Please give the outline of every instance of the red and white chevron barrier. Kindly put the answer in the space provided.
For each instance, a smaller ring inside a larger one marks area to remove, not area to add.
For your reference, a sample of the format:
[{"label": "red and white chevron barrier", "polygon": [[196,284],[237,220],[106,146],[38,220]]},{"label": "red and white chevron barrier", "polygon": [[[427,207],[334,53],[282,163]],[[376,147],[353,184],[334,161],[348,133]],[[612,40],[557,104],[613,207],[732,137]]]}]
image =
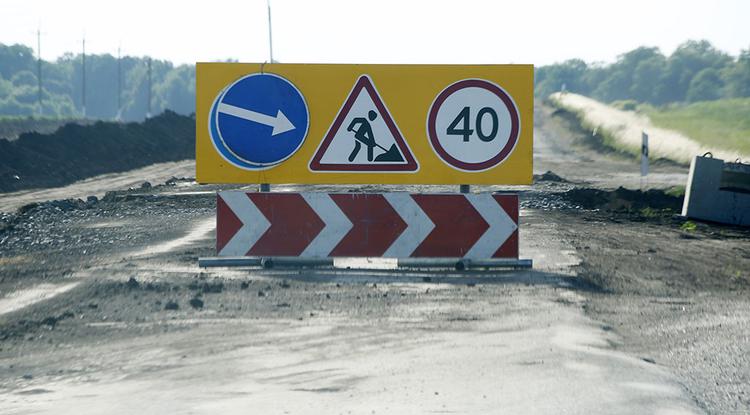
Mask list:
[{"label": "red and white chevron barrier", "polygon": [[308,258],[343,257],[388,257],[392,258],[425,257],[467,258],[471,259],[518,258],[518,196],[514,194],[503,195],[481,194],[419,194],[397,193],[370,194],[344,193],[252,193],[229,191],[218,193],[217,208],[217,251],[219,256],[290,256]]}]

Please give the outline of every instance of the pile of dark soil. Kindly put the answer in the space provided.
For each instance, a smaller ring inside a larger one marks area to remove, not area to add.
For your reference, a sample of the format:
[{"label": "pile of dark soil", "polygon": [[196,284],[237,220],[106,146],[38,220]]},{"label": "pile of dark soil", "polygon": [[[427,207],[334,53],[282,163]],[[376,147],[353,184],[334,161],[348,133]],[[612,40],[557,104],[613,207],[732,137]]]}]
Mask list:
[{"label": "pile of dark soil", "polygon": [[596,209],[610,211],[625,211],[632,212],[647,209],[676,212],[682,208],[683,196],[674,196],[666,193],[662,190],[652,189],[644,192],[639,190],[631,190],[621,187],[613,191],[588,188],[578,188],[562,193],[563,198],[573,204],[585,209]]},{"label": "pile of dark soil", "polygon": [[3,118],[0,122],[0,137],[12,141],[16,139],[21,135],[25,133],[34,132],[42,134],[49,134],[54,133],[60,127],[70,123],[76,123],[82,125],[89,125],[94,123],[94,120],[80,119],[35,118],[37,117],[15,118]]},{"label": "pile of dark soil", "polygon": [[195,118],[179,115],[169,110],[158,116],[139,123],[96,122],[92,125],[67,124],[52,134],[26,133],[14,141],[0,140],[0,192],[5,192],[25,189],[61,186],[86,178],[101,174],[125,171],[159,162],[175,161],[193,158],[195,154]]},{"label": "pile of dark soil", "polygon": [[569,183],[569,181],[563,178],[552,171],[548,171],[542,174],[537,174],[533,175],[533,179],[534,183],[541,182],[550,182],[565,183]]}]

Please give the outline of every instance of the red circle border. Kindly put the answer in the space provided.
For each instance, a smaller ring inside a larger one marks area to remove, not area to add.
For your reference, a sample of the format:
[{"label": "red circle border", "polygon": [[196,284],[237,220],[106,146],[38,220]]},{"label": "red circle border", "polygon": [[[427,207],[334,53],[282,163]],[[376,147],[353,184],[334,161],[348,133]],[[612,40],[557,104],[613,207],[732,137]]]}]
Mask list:
[{"label": "red circle border", "polygon": [[[430,109],[428,116],[428,136],[434,151],[447,163],[456,168],[467,171],[483,171],[502,163],[512,151],[518,141],[520,129],[520,119],[517,107],[511,98],[503,89],[491,82],[480,79],[466,79],[454,83],[443,90],[435,99]],[[448,97],[457,91],[469,87],[476,87],[486,89],[501,99],[508,109],[511,117],[511,129],[509,139],[506,144],[497,155],[486,161],[479,163],[469,163],[459,160],[447,153],[438,140],[436,130],[436,122],[437,114],[441,106]]]}]

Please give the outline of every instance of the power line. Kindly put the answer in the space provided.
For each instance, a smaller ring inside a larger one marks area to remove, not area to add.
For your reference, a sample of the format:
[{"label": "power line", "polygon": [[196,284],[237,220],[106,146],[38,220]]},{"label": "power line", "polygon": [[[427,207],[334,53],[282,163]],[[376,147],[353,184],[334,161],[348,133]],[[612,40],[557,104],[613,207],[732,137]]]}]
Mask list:
[{"label": "power line", "polygon": [[86,118],[86,64],[85,41],[85,36],[82,40],[82,112],[83,118]]},{"label": "power line", "polygon": [[43,101],[42,86],[42,71],[41,48],[41,31],[38,27],[37,34],[37,67],[38,89],[38,112],[41,117],[43,113],[42,99]]},{"label": "power line", "polygon": [[270,63],[274,63],[273,52],[272,32],[272,28],[271,9],[270,0],[267,0],[268,19],[269,39],[269,41]]},{"label": "power line", "polygon": [[146,118],[151,118],[151,110],[152,88],[152,61],[151,57],[148,57],[147,64],[148,65],[147,70],[148,87],[147,92],[147,109]]},{"label": "power line", "polygon": [[122,106],[122,102],[121,98],[122,92],[122,79],[121,70],[122,72],[121,63],[121,49],[118,45],[117,54],[117,98],[117,111],[115,117],[116,120],[121,120]]}]

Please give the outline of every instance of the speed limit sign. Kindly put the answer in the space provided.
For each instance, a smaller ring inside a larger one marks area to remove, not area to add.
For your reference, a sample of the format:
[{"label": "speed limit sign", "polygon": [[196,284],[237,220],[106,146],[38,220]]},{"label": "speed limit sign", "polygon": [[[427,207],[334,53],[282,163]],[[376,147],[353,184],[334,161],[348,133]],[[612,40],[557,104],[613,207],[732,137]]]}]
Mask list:
[{"label": "speed limit sign", "polygon": [[437,95],[429,111],[427,121],[427,131],[430,144],[438,156],[451,167],[464,171],[475,172],[487,170],[502,163],[513,152],[520,134],[520,120],[518,108],[512,98],[497,84],[481,79],[464,79],[450,85]]}]

